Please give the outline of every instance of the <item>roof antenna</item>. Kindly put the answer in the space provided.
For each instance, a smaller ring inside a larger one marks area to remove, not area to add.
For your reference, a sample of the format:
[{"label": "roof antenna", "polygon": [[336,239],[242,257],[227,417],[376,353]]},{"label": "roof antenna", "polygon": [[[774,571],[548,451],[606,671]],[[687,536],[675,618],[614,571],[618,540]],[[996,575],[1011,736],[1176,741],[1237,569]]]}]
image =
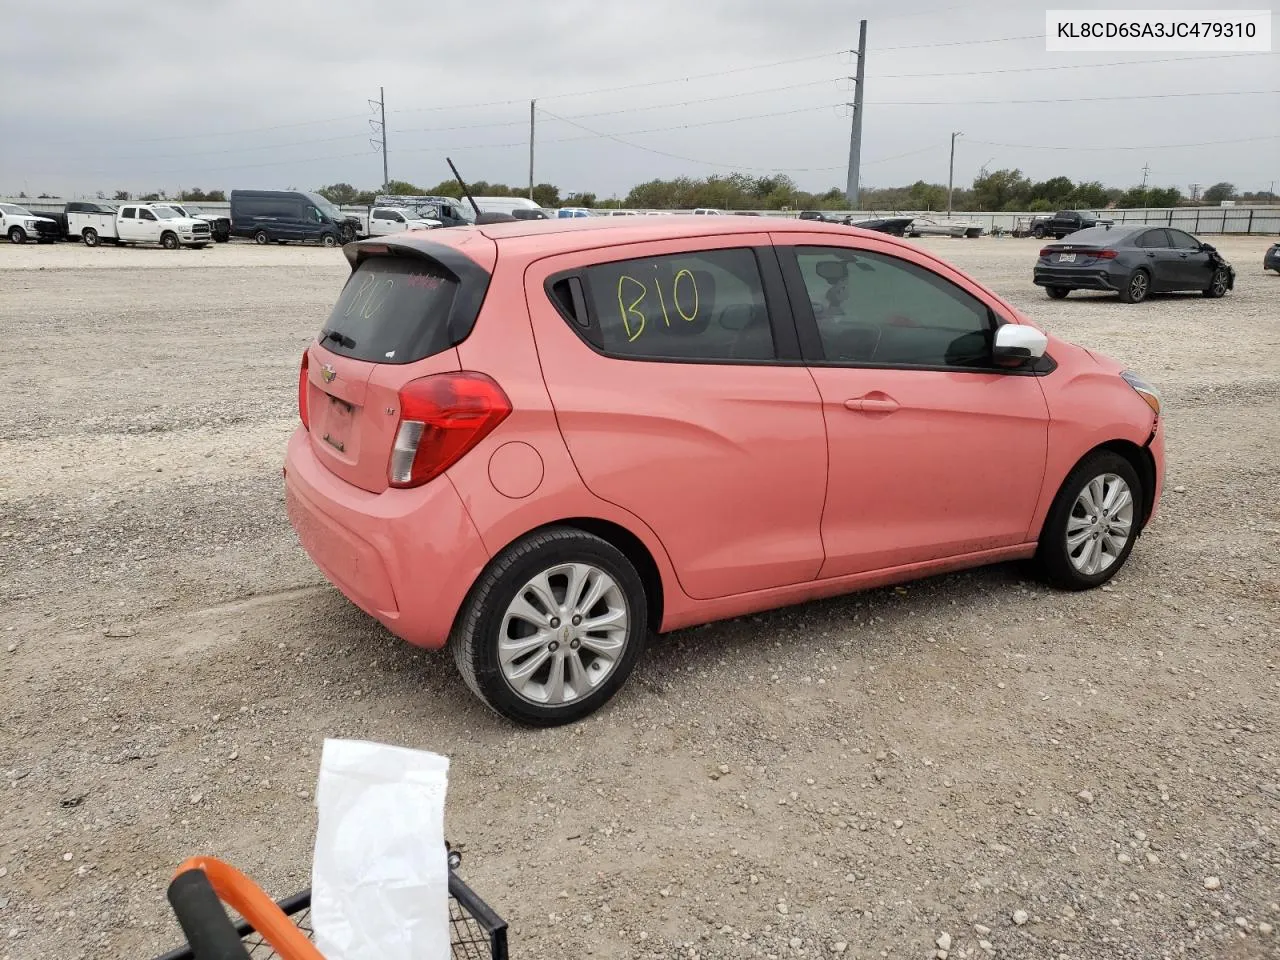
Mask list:
[{"label": "roof antenna", "polygon": [[451,159],[446,156],[446,161],[460,186],[464,195],[471,205],[478,218],[481,212],[470,192],[466,184],[462,179]]},{"label": "roof antenna", "polygon": [[468,201],[470,202],[475,214],[475,222],[477,226],[503,222],[511,222],[516,219],[513,215],[494,212],[482,212],[470,192],[466,184],[462,179],[451,159],[446,157],[447,162]]}]

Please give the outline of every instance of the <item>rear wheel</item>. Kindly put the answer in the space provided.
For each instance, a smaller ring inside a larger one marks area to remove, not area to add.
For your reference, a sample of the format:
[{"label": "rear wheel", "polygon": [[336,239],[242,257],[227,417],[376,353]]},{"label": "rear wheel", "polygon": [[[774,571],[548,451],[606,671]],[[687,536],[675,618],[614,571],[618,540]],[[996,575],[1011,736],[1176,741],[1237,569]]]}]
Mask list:
[{"label": "rear wheel", "polygon": [[258,230],[253,236],[255,243],[259,245],[266,245],[270,240],[268,233],[264,230]]},{"label": "rear wheel", "polygon": [[82,238],[86,246],[95,247],[99,244],[99,237],[97,232],[92,228],[87,228],[83,231]]},{"label": "rear wheel", "polygon": [[604,705],[625,683],[644,647],[648,631],[646,593],[639,575],[624,554],[607,541],[571,527],[554,527],[530,535],[507,549],[489,565],[471,590],[449,642],[465,683],[492,709],[513,721],[532,726],[552,726],[576,721]]},{"label": "rear wheel", "polygon": [[1209,287],[1203,291],[1203,296],[1211,298],[1220,298],[1226,295],[1229,285],[1229,275],[1226,268],[1217,268],[1214,273]]},{"label": "rear wheel", "polygon": [[179,248],[179,240],[176,234],[166,231],[161,238],[161,245],[164,249],[171,250],[175,250]]},{"label": "rear wheel", "polygon": [[27,239],[27,235],[24,229],[19,226],[13,226],[8,232],[8,238],[11,243],[16,244],[21,244],[25,243]]},{"label": "rear wheel", "polygon": [[1058,286],[1050,286],[1046,288],[1046,292],[1049,297],[1056,300],[1063,299],[1070,293],[1071,288]]},{"label": "rear wheel", "polygon": [[1120,299],[1127,303],[1140,303],[1146,299],[1150,291],[1150,277],[1146,270],[1140,268],[1132,273],[1120,293]]},{"label": "rear wheel", "polygon": [[1127,560],[1141,526],[1140,506],[1143,501],[1141,483],[1132,465],[1118,453],[1102,450],[1089,455],[1067,477],[1048,514],[1040,537],[1037,559],[1049,583],[1062,589],[1083,590],[1099,586],[1113,577]]}]

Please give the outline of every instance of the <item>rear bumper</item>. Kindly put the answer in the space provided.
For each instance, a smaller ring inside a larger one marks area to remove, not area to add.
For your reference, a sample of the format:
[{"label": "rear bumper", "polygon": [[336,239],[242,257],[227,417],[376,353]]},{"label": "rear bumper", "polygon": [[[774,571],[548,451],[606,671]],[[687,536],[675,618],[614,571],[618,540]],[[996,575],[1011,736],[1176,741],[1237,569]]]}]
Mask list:
[{"label": "rear bumper", "polygon": [[1033,283],[1039,286],[1069,287],[1075,289],[1087,289],[1117,291],[1123,287],[1120,279],[1112,276],[1108,270],[1083,268],[1072,269],[1038,266],[1034,268]]},{"label": "rear bumper", "polygon": [[285,492],[288,515],[303,547],[328,580],[355,604],[409,644],[438,649],[446,643],[457,612],[489,556],[452,482],[445,476],[414,490],[388,490],[379,495],[358,488],[333,475],[315,458],[307,431],[299,427],[288,444],[285,468]]}]

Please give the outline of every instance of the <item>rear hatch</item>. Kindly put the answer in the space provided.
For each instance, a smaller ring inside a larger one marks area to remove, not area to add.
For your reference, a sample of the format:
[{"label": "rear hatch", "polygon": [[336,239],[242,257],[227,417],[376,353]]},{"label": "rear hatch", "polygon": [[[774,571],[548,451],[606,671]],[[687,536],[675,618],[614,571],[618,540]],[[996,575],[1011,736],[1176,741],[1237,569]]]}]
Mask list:
[{"label": "rear hatch", "polygon": [[485,295],[495,250],[493,242],[476,234],[479,255],[490,262],[485,268],[450,244],[383,242],[349,245],[347,252],[354,268],[324,328],[305,353],[299,400],[305,407],[311,446],[318,460],[333,474],[365,490],[381,492],[389,486],[388,469],[399,422],[401,387],[415,379],[461,369],[456,346],[469,334]]}]

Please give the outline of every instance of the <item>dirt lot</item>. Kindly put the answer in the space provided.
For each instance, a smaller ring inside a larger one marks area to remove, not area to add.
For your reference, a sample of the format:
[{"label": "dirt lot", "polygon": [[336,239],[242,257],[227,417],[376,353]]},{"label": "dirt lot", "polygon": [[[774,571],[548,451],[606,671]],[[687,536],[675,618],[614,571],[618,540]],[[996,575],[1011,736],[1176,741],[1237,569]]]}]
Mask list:
[{"label": "dirt lot", "polygon": [[511,922],[513,957],[931,957],[940,936],[954,957],[1276,957],[1280,901],[1280,277],[1260,270],[1267,237],[1220,240],[1240,276],[1226,300],[1166,296],[1135,307],[1087,294],[1052,303],[1029,280],[1035,240],[924,241],[1063,335],[1121,358],[1163,387],[1169,418],[1169,480],[1161,515],[1111,588],[1079,596],[1046,592],[1019,566],[1004,566],[680,632],[655,641],[626,691],[606,711],[573,728],[534,733],[510,728],[471,698],[447,658],[401,644],[327,587],[297,546],[282,509],[280,462],[295,416],[297,358],[335,298],[347,269],[339,251],[230,245],[185,252],[0,246],[0,317],[5,401],[0,428],[0,958],[151,957],[178,940],[163,895],[172,867],[195,852],[225,856],[280,896],[308,885],[318,751],[325,736],[361,737],[436,750],[452,757],[448,835],[465,849],[464,875]]}]

